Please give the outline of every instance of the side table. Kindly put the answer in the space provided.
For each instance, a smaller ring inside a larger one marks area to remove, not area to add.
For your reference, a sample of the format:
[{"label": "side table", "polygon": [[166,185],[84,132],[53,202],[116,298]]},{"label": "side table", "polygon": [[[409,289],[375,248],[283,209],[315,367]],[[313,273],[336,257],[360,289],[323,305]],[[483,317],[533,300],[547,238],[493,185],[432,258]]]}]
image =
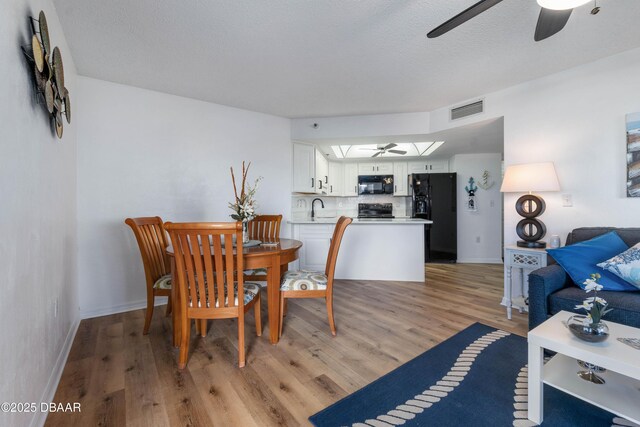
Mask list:
[{"label": "side table", "polygon": [[512,319],[512,307],[518,308],[521,312],[527,310],[526,298],[525,294],[520,298],[515,299],[512,297],[513,293],[513,269],[516,268],[520,270],[520,277],[523,284],[528,280],[528,275],[531,271],[547,266],[547,254],[545,249],[540,249],[520,247],[513,245],[505,246],[504,267],[504,294],[502,304],[506,306],[508,319]]}]

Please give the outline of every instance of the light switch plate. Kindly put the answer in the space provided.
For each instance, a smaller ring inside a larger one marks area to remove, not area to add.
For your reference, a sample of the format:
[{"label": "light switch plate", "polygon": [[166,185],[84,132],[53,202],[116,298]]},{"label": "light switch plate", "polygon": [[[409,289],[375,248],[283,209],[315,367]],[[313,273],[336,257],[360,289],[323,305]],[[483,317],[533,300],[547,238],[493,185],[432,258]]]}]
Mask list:
[{"label": "light switch plate", "polygon": [[571,194],[562,194],[562,206],[565,207],[573,207],[572,196]]}]

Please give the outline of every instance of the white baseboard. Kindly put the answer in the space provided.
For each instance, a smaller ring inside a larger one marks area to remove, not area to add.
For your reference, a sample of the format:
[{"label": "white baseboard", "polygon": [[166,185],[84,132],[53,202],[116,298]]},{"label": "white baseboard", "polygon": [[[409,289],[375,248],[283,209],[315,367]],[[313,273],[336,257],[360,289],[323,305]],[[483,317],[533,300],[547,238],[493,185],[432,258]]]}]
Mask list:
[{"label": "white baseboard", "polygon": [[[52,370],[46,386],[39,402],[53,402],[54,396],[58,386],[73,342],[80,323],[80,318],[76,318],[72,323],[60,352]],[[44,426],[48,413],[46,412],[40,412],[38,407],[38,411],[35,412],[30,424],[31,427]]]},{"label": "white baseboard", "polygon": [[[139,309],[146,308],[147,303],[146,299],[109,307],[89,310],[81,310],[80,315],[81,319],[86,319],[131,311]],[[156,297],[154,305],[157,306],[167,304],[167,297]]]},{"label": "white baseboard", "polygon": [[461,263],[461,264],[465,263],[476,264],[503,264],[503,260],[500,258],[458,258],[456,263]]}]

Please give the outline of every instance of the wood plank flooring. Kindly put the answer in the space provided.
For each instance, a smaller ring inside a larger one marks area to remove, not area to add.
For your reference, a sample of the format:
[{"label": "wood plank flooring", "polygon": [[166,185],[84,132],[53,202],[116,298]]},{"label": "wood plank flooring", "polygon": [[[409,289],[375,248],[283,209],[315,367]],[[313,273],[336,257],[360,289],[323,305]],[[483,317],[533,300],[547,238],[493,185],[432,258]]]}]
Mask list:
[{"label": "wood plank flooring", "polygon": [[[171,326],[169,318],[164,317],[164,306],[155,309],[149,336],[143,336],[144,310],[82,320],[55,396],[54,402],[81,402],[82,412],[73,414],[51,413],[47,419],[46,426],[291,426],[310,425],[309,416],[362,387],[477,321],[521,335],[527,331],[527,316],[516,311],[511,321],[507,320],[504,307],[500,306],[503,285],[501,265],[430,264],[426,268],[426,283],[351,281],[340,281],[336,284],[334,309],[338,335],[331,337],[322,299],[290,300],[281,341],[276,346],[269,344],[267,326],[261,338],[256,337],[252,313],[246,320],[247,366],[241,369],[237,367],[237,320],[218,320],[209,323],[208,337],[200,338],[192,334],[192,346],[187,369],[178,371],[176,361],[177,351],[171,347]],[[267,325],[266,309],[263,309],[263,325]]]}]

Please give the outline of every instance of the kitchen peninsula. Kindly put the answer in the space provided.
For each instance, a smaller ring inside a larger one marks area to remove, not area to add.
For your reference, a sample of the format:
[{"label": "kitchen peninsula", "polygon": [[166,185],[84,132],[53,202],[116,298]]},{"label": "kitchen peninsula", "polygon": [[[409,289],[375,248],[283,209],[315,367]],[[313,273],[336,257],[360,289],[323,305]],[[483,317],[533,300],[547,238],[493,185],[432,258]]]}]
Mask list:
[{"label": "kitchen peninsula", "polygon": [[[345,233],[341,246],[335,273],[335,279],[407,281],[424,282],[424,247],[424,225],[433,221],[410,218],[391,218],[359,219],[355,218]],[[295,267],[307,270],[324,271],[331,237],[338,218],[290,219],[291,237],[303,242],[298,263]]]}]

